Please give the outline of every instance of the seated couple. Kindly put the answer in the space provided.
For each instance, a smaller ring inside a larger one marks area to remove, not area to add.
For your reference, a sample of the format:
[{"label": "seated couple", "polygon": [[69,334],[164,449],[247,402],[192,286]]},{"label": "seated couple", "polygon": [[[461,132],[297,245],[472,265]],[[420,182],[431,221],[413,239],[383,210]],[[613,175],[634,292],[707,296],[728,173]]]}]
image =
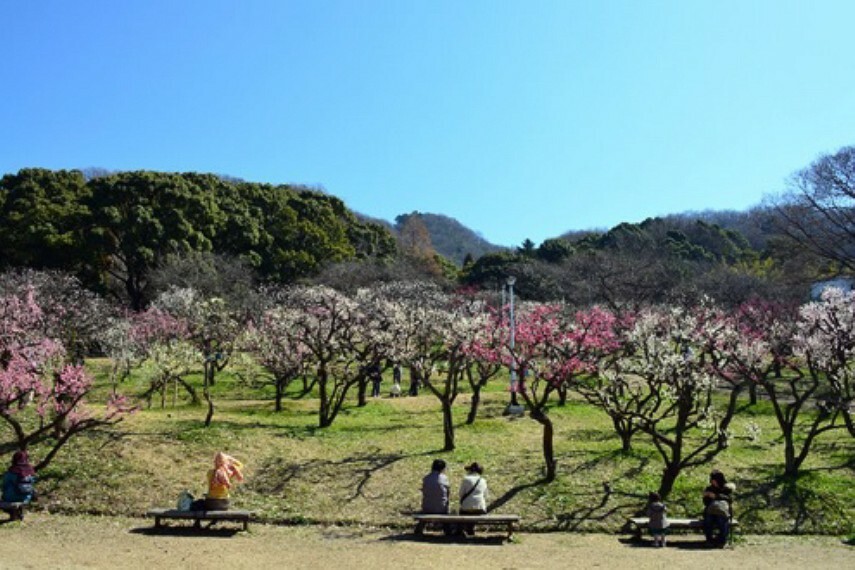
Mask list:
[{"label": "seated couple", "polygon": [[[447,466],[444,460],[438,459],[433,461],[431,472],[423,478],[422,487],[422,505],[421,512],[427,514],[448,514],[450,505],[450,483],[445,471]],[[459,515],[476,515],[487,514],[486,506],[487,484],[483,476],[483,469],[478,463],[474,462],[465,467],[466,472],[459,489]],[[460,529],[453,529],[447,525],[444,529],[446,534],[451,534],[456,530],[458,534],[465,532],[469,535],[474,534],[474,525],[465,525]]]}]

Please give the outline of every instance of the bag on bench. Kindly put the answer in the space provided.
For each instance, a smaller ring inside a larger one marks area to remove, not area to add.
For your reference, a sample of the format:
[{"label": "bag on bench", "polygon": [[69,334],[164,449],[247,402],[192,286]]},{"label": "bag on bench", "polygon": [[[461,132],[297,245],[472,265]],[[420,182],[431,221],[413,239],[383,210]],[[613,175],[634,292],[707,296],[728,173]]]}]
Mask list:
[{"label": "bag on bench", "polygon": [[178,511],[188,511],[192,510],[192,506],[194,501],[194,496],[187,490],[185,490],[180,493],[178,498],[176,507]]}]

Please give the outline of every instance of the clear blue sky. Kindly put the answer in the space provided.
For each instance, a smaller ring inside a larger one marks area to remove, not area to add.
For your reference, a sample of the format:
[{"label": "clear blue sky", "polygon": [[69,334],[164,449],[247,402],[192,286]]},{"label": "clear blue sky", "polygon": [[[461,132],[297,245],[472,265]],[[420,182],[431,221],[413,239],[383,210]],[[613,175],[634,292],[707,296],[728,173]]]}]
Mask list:
[{"label": "clear blue sky", "polygon": [[526,237],[538,242],[572,229],[601,228],[656,215],[703,209],[745,209],[783,188],[786,177],[824,153],[855,143],[855,1],[708,1],[434,0],[259,1],[167,0],[0,0],[0,126],[0,174],[27,167],[218,172],[254,181],[320,185],[359,212],[386,219],[415,210],[450,215],[497,244],[517,245]]}]

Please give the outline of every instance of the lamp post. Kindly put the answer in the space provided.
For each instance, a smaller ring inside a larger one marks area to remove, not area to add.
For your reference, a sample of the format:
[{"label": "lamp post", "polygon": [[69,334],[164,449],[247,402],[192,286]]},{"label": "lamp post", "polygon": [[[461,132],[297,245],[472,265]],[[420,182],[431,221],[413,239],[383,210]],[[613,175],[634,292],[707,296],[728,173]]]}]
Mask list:
[{"label": "lamp post", "polygon": [[509,320],[510,332],[509,347],[511,352],[510,371],[510,390],[511,398],[509,406],[518,406],[516,394],[516,374],[515,359],[513,355],[515,346],[515,326],[514,303],[514,293],[513,289],[516,279],[514,276],[509,276],[506,281],[509,292]]}]

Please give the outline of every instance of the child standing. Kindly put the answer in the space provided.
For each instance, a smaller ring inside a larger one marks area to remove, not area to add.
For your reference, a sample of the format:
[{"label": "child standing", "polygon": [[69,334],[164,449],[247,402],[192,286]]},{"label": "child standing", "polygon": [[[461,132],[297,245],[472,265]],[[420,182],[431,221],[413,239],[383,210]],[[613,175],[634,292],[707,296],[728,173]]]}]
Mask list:
[{"label": "child standing", "polygon": [[666,507],[659,494],[655,492],[650,492],[648,499],[649,500],[647,511],[649,519],[649,528],[654,540],[654,546],[659,547],[664,547],[666,543],[666,536],[669,523],[666,514]]}]

